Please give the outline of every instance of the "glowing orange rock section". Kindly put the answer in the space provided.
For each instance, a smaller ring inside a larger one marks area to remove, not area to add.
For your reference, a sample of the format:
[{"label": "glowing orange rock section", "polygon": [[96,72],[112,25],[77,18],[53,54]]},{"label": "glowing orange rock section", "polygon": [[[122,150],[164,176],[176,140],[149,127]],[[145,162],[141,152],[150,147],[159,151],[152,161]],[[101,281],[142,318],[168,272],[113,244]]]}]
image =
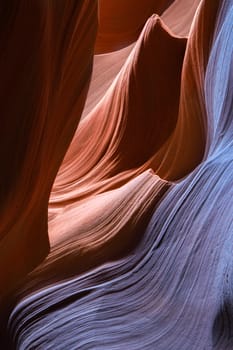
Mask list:
[{"label": "glowing orange rock section", "polygon": [[[96,2],[84,0],[58,6],[56,2],[47,3],[43,10],[51,17],[47,24],[46,38],[54,38],[53,30],[61,20],[56,46],[46,46],[52,56],[42,61],[46,67],[54,61],[60,69],[50,65],[41,83],[47,94],[47,111],[39,94],[27,104],[44,108],[38,118],[28,117],[34,128],[29,140],[31,153],[41,150],[33,160],[37,164],[34,183],[21,182],[35,201],[27,201],[31,220],[23,215],[25,227],[34,229],[34,237],[40,237],[33,219],[40,207],[40,198],[45,198],[43,208],[47,210],[48,197],[58,166],[62,162],[50,195],[48,214],[50,250],[46,258],[32,271],[35,260],[29,258],[23,269],[19,267],[20,276],[26,275],[8,298],[1,317],[1,342],[6,349],[88,349],[177,350],[232,349],[233,302],[232,281],[232,197],[232,122],[233,2],[226,0],[221,1],[203,0],[195,13],[199,1],[149,1],[146,7],[142,1],[99,1],[99,28],[96,44],[96,52],[105,52],[124,47],[118,51],[94,57],[98,62],[94,69],[103,70],[103,77],[98,78],[95,70],[83,117],[63,161],[62,160],[80,117],[86,95],[92,60],[97,13]],[[18,184],[13,182],[14,187],[9,186],[9,202],[6,201],[5,213],[16,208],[12,205]],[[5,236],[9,241],[9,247],[5,251],[9,260],[16,256],[10,248],[15,238],[9,229]],[[43,115],[43,138],[36,140],[37,123]],[[33,162],[25,150],[18,162],[27,165]],[[166,25],[158,15],[150,15],[155,10],[162,14]],[[19,87],[25,81],[18,78]],[[188,34],[188,39],[177,36]],[[111,67],[115,57],[118,62]],[[45,254],[38,244],[38,251]],[[15,281],[15,273],[10,280]],[[31,251],[34,245],[29,242]],[[175,31],[175,36],[168,27]]]}]

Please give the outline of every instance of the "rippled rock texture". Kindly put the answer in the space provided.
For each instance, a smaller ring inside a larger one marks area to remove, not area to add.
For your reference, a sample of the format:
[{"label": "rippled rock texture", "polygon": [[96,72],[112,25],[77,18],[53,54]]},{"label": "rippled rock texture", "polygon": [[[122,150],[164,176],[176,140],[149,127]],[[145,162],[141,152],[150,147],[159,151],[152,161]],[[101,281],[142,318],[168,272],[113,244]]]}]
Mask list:
[{"label": "rippled rock texture", "polygon": [[53,0],[0,4],[1,65],[2,84],[0,104],[2,115],[0,146],[2,163],[0,202],[1,224],[0,258],[1,298],[1,349],[48,349],[205,350],[210,349],[233,350],[233,191],[232,187],[233,167],[232,121],[233,115],[233,2],[229,0],[190,0],[160,1],[96,0]]}]

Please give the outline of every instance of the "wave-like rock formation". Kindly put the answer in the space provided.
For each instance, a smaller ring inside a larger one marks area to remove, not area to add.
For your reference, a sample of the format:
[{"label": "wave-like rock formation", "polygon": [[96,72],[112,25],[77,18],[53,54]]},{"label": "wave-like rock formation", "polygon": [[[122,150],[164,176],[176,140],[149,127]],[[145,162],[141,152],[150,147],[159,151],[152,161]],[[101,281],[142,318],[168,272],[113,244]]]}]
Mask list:
[{"label": "wave-like rock formation", "polygon": [[[61,349],[204,350],[208,349],[229,350],[233,348],[233,331],[232,192],[233,48],[233,4],[232,0],[172,1],[150,1],[148,7],[141,1],[99,1],[99,27],[95,41],[97,26],[97,1],[87,0],[54,2],[21,2],[18,6],[7,3],[0,5],[2,48],[0,67],[5,88],[1,93],[3,124],[1,131],[0,148],[4,166],[1,172],[1,239],[0,243],[1,279],[1,323],[0,340],[2,349]],[[93,74],[88,97],[87,93],[95,49],[96,54]],[[24,40],[25,51],[20,46]],[[152,12],[162,14],[162,18]]]}]

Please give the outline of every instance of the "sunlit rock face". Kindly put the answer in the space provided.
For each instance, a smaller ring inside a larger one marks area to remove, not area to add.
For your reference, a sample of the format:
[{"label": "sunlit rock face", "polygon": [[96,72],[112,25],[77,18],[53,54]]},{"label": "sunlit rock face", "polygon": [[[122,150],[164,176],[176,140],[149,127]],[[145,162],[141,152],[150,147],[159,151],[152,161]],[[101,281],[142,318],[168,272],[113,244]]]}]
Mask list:
[{"label": "sunlit rock face", "polygon": [[0,67],[5,87],[0,102],[3,118],[1,133],[1,155],[3,159],[1,201],[1,297],[2,305],[0,342],[3,349],[90,349],[203,350],[208,349],[229,350],[233,348],[233,318],[232,259],[233,237],[232,219],[233,197],[232,183],[233,57],[233,2],[226,0],[202,0],[148,1],[98,1],[88,0],[35,2],[29,6],[23,2],[21,6],[1,5],[6,16],[0,27],[4,51]]}]

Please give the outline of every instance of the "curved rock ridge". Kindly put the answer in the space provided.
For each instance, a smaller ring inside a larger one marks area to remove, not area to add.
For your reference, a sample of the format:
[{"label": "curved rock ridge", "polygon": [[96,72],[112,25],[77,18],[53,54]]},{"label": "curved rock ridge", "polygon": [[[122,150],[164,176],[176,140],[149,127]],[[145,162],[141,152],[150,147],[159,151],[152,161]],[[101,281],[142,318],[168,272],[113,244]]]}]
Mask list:
[{"label": "curved rock ridge", "polygon": [[114,51],[129,45],[137,39],[145,23],[150,16],[155,13],[161,15],[164,11],[174,0],[147,0],[146,4],[139,0],[99,0],[99,8],[98,15],[99,25],[95,48],[95,53],[98,54]]},{"label": "curved rock ridge", "polygon": [[[92,112],[81,122],[70,147],[62,164],[53,187],[50,199],[50,208],[58,208],[89,196],[115,187],[126,182],[135,175],[147,169],[144,165],[160,148],[173,131],[177,121],[179,100],[179,89],[183,59],[186,43],[186,39],[174,37],[166,29],[158,16],[154,15],[147,22],[138,41],[123,67],[104,97]],[[169,91],[166,89],[169,81]],[[169,98],[169,105],[165,102]]]},{"label": "curved rock ridge", "polygon": [[[0,93],[1,108],[0,153],[2,165],[0,176],[1,185],[0,192],[0,213],[1,217],[0,230],[0,277],[1,281],[0,296],[7,293],[10,288],[45,257],[49,250],[47,222],[48,200],[54,179],[79,121],[85,100],[92,68],[93,50],[97,26],[97,1],[71,1],[69,6],[58,5],[56,1],[42,2],[36,1],[29,4],[25,0],[18,3],[4,3],[0,4],[1,26],[1,52],[0,57],[1,81],[2,87]],[[76,61],[80,63],[77,71]]]},{"label": "curved rock ridge", "polygon": [[218,8],[218,0],[213,4],[203,1],[198,9],[191,28],[189,36],[182,69],[181,88],[178,117],[176,126],[170,138],[164,146],[154,155],[149,164],[156,172],[160,176],[165,179],[172,181],[176,181],[182,178],[195,168],[204,158],[208,136],[206,111],[206,107],[204,99],[204,78],[210,50],[212,43],[215,21]]},{"label": "curved rock ridge", "polygon": [[[87,116],[94,107],[100,100],[111,84],[115,76],[119,72],[135,43],[134,41],[132,44],[127,43],[127,46],[119,50],[102,54],[95,54],[94,59],[93,74],[85,106],[82,117]],[[192,19],[201,0],[178,0],[166,2],[167,10],[161,9],[159,11],[158,2],[147,14],[154,12],[160,14],[163,21],[174,34],[181,36],[188,36]],[[102,2],[102,7],[99,7],[99,21],[103,15],[101,9],[105,11],[105,4],[109,5],[109,1]],[[117,16],[109,10],[107,14],[108,15],[110,24],[114,23],[110,16]],[[128,7],[128,1],[123,1],[125,2],[120,4]],[[98,47],[101,34],[99,34],[96,45]],[[101,31],[101,23],[99,26],[98,33]],[[168,6],[171,2],[172,6]],[[146,10],[148,12],[148,6]]]},{"label": "curved rock ridge", "polygon": [[[233,348],[232,229],[232,190],[233,50],[233,2],[228,0],[202,0],[195,14],[188,39],[174,36],[156,14],[150,18],[122,68],[100,102],[80,123],[58,173],[50,196],[49,215],[49,236],[51,248],[47,258],[22,280],[1,317],[2,344],[7,349],[74,349],[191,350],[204,349],[229,350]],[[73,65],[73,74],[67,76],[67,87],[82,56],[83,48],[80,41],[80,56],[77,61],[71,58],[68,66]],[[176,26],[179,6],[184,0],[176,0],[169,9],[175,15],[172,25]],[[96,6],[85,0],[81,5],[93,6],[93,18],[89,20],[94,22]],[[89,41],[90,46],[86,47],[91,62],[93,42]],[[94,34],[94,27],[85,27],[85,35],[89,38],[89,31]],[[74,114],[80,119],[82,106]],[[74,100],[67,98],[67,110]],[[184,28],[188,29],[187,21],[189,14],[184,19]],[[59,100],[57,104],[57,114],[62,106]],[[81,7],[78,18],[83,18]]]}]

